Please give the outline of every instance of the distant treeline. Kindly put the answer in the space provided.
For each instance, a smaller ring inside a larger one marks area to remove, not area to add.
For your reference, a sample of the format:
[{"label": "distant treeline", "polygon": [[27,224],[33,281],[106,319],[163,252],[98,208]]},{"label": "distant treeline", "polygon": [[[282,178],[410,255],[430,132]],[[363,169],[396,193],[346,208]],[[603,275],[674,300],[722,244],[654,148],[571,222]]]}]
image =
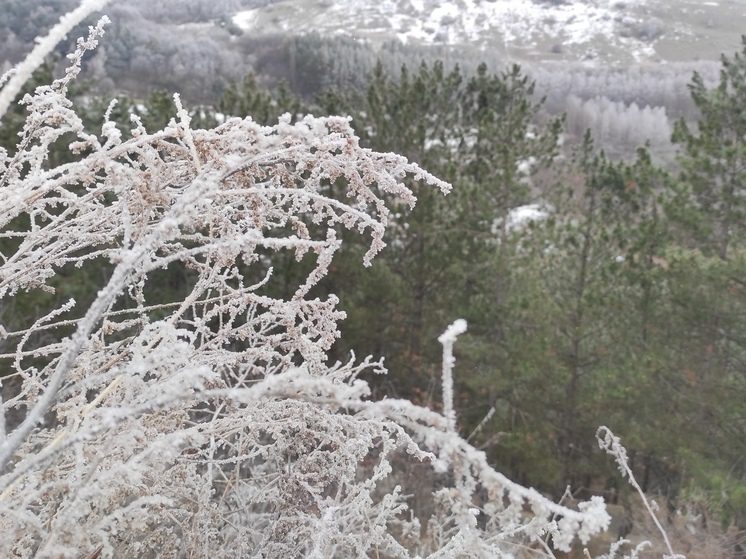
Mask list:
[{"label": "distant treeline", "polygon": [[[190,102],[214,104],[229,84],[253,73],[261,84],[273,88],[284,82],[295,95],[308,101],[327,91],[363,91],[375,66],[380,61],[388,74],[397,75],[403,64],[411,68],[441,60],[447,70],[458,65],[465,75],[473,75],[481,61],[496,72],[509,62],[500,54],[462,47],[404,45],[395,41],[380,46],[350,37],[267,35],[243,32],[231,22],[230,13],[268,4],[270,0],[180,0],[178,4],[133,0],[125,4],[112,4],[108,11],[113,22],[100,49],[88,63],[86,75],[97,94],[122,94],[145,97],[155,89],[180,92]],[[587,128],[611,156],[619,157],[648,141],[655,156],[668,162],[673,154],[670,138],[674,119],[696,120],[698,115],[686,85],[696,70],[708,86],[717,82],[719,63],[709,62],[640,65],[624,68],[590,66],[583,63],[533,63],[523,68],[536,82],[536,97],[546,97],[543,109],[547,117],[567,114],[567,134],[578,140]],[[29,49],[34,37],[75,4],[75,0],[7,0],[0,15],[0,58],[7,66]],[[70,46],[60,45],[61,55]]]}]

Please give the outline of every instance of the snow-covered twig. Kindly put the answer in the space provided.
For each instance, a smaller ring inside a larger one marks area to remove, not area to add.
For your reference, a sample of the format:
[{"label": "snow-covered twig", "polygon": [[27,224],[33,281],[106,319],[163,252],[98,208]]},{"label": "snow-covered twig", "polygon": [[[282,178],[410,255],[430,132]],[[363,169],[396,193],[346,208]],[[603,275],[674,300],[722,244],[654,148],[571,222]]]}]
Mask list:
[{"label": "snow-covered twig", "polygon": [[672,547],[667,534],[656,515],[653,506],[648,500],[634,476],[629,464],[625,447],[621,443],[620,438],[614,435],[612,431],[606,426],[602,426],[597,429],[596,436],[599,447],[613,457],[623,478],[626,478],[629,483],[638,493],[648,513],[653,520],[663,539],[669,554],[663,557],[666,559],[686,559],[684,555],[678,554],[673,551]]},{"label": "snow-covered twig", "polygon": [[465,320],[461,319],[456,319],[437,340],[443,345],[442,377],[443,413],[447,420],[448,424],[448,429],[452,431],[456,431],[456,418],[453,399],[453,368],[455,363],[455,359],[453,355],[453,347],[458,336],[466,332],[467,328],[467,324]]},{"label": "snow-covered twig", "polygon": [[19,65],[15,68],[7,81],[0,91],[0,120],[4,116],[12,102],[19,93],[25,83],[37,68],[43,64],[44,60],[70,31],[92,13],[102,9],[110,0],[84,0],[76,9],[62,16],[57,24],[51,29],[47,35],[39,40],[34,48]]}]

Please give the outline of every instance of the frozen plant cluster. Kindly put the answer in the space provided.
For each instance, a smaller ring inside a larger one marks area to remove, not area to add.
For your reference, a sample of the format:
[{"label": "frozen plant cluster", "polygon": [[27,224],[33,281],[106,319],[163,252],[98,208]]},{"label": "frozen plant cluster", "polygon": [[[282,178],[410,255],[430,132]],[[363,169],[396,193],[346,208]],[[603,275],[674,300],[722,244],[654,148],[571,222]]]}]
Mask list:
[{"label": "frozen plant cluster", "polygon": [[[337,299],[313,297],[313,288],[326,275],[345,229],[369,239],[365,265],[383,248],[389,201],[416,203],[407,181],[414,180],[447,193],[450,186],[400,156],[361,148],[346,118],[307,118],[293,124],[288,117],[269,127],[233,117],[211,130],[192,129],[189,114],[175,96],[175,118],[161,131],[146,130],[135,115],[127,135],[106,114],[100,132],[87,131],[66,93],[86,51],[95,48],[104,20],[80,41],[66,76],[22,99],[28,114],[16,152],[0,151],[0,305],[30,294],[53,291],[63,273],[77,268],[110,272],[90,304],[51,303],[22,329],[1,328],[0,480],[0,557],[74,558],[85,557],[277,557],[511,557],[518,549],[567,550],[577,537],[583,543],[610,522],[602,500],[595,498],[572,509],[553,503],[534,490],[517,485],[489,466],[485,457],[458,434],[452,396],[453,344],[467,324],[457,321],[443,337],[447,408],[444,414],[397,399],[373,400],[363,374],[385,372],[375,359],[329,364],[326,354],[339,335]],[[308,265],[308,272],[285,299],[269,295],[273,259],[289,253]],[[396,465],[409,461],[431,469],[436,483],[426,508],[410,506],[410,489]],[[163,300],[158,282],[175,269],[190,281],[178,300]],[[50,149],[63,140],[74,155],[69,163],[50,163]]]}]

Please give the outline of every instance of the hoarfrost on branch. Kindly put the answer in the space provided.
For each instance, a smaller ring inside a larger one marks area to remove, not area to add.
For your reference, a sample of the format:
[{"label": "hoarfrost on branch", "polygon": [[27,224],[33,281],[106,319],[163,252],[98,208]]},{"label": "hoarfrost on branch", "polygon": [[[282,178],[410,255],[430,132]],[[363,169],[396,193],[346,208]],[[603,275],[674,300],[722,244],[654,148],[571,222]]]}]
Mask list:
[{"label": "hoarfrost on branch", "polygon": [[[444,414],[397,399],[372,400],[363,373],[384,371],[378,360],[328,364],[327,352],[339,335],[337,299],[312,297],[313,288],[325,275],[340,244],[340,229],[355,231],[369,239],[365,265],[382,249],[391,199],[414,206],[413,181],[448,192],[451,186],[397,155],[363,149],[346,118],[305,118],[293,124],[288,116],[265,128],[248,119],[229,119],[212,130],[191,129],[189,114],[175,97],[175,117],[162,131],[145,130],[135,116],[127,136],[107,116],[98,134],[86,130],[67,95],[67,84],[77,75],[83,54],[94,46],[103,29],[100,22],[79,45],[66,76],[22,99],[29,113],[16,152],[0,151],[0,301],[6,305],[25,292],[53,291],[63,270],[110,269],[107,281],[83,309],[73,299],[45,309],[27,329],[2,328],[3,399],[0,408],[0,557],[78,557],[99,552],[101,557],[205,556],[322,557],[507,557],[517,548],[542,544],[548,534],[557,549],[568,549],[575,536],[584,542],[610,521],[599,497],[570,510],[512,482],[489,466],[484,455],[458,435],[453,407],[453,343],[466,324],[457,321],[444,336]],[[312,265],[287,299],[268,296],[273,259],[287,250]],[[428,506],[410,507],[407,495],[424,488],[411,486],[398,467],[409,460],[429,469]],[[178,301],[159,298],[158,281],[177,269],[190,283]],[[50,166],[49,149],[65,135],[74,161]]]}]

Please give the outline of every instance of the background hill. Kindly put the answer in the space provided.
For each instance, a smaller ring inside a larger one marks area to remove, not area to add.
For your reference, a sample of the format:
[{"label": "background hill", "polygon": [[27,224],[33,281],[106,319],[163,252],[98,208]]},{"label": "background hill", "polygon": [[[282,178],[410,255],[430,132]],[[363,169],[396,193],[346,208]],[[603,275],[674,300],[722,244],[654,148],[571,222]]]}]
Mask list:
[{"label": "background hill", "polygon": [[235,13],[232,22],[247,33],[300,33],[345,34],[380,43],[396,39],[408,44],[460,46],[470,46],[518,60],[593,61],[612,63],[683,61],[717,58],[721,52],[737,49],[746,5],[742,1],[732,0],[719,1],[679,0],[667,1],[623,0],[388,0],[381,2],[354,0],[335,2],[327,0],[280,0]]}]

